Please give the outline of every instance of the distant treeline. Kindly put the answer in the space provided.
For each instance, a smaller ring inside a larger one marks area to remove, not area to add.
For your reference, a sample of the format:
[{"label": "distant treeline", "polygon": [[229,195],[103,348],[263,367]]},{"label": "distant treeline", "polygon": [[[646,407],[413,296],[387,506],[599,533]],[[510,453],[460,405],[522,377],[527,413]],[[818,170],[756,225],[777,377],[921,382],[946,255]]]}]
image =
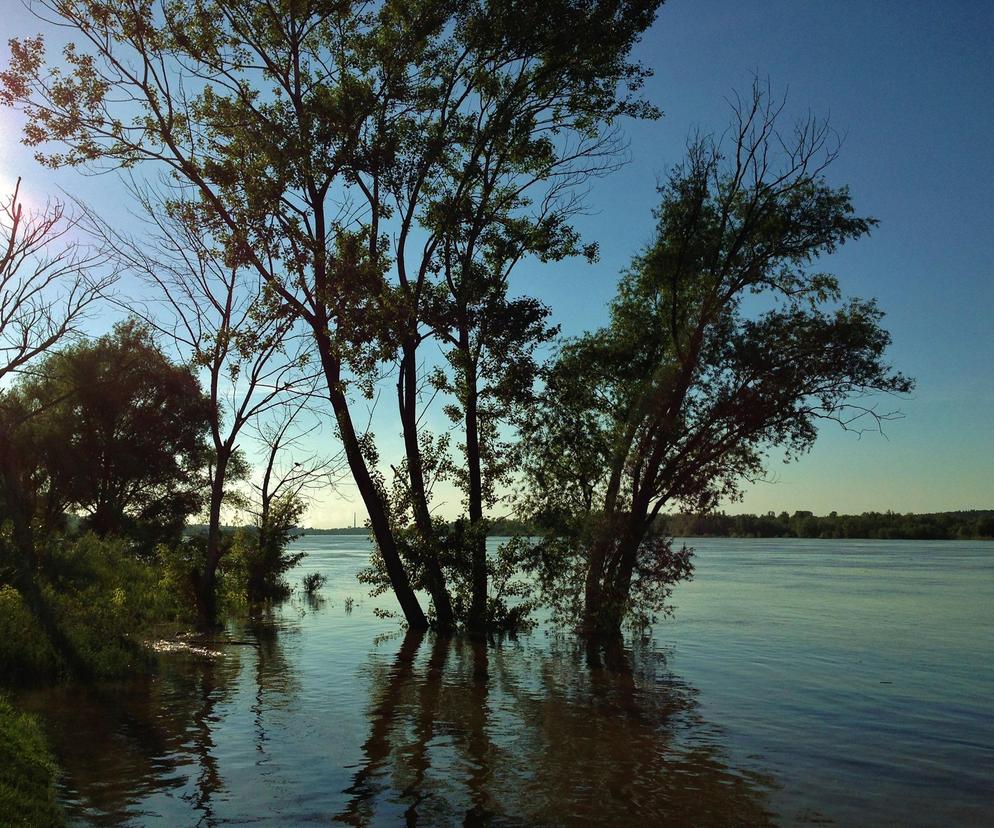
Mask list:
[{"label": "distant treeline", "polygon": [[[879,539],[935,539],[994,540],[994,510],[969,510],[920,514],[888,512],[867,512],[857,515],[841,515],[835,512],[819,517],[808,511],[733,515],[718,513],[702,515],[680,514],[658,516],[655,529],[676,537],[740,537],[773,538],[777,537]],[[493,537],[538,534],[534,529],[524,522],[510,518],[502,518],[494,521],[488,534]],[[300,529],[299,534],[338,535],[366,535],[369,529],[348,527],[332,529]]]},{"label": "distant treeline", "polygon": [[676,537],[789,537],[812,538],[895,539],[994,539],[994,510],[970,510],[921,514],[902,514],[894,512],[868,512],[857,515],[843,515],[833,512],[826,516],[817,516],[809,511],[770,513],[762,515],[747,514],[731,515],[720,513],[701,515],[680,514],[659,516],[660,530]]},{"label": "distant treeline", "polygon": [[[511,536],[527,534],[531,533],[530,529],[524,522],[508,518],[500,518],[493,522],[488,532],[488,536]],[[298,530],[298,534],[303,535],[368,535],[370,530],[366,527],[346,527],[342,528],[302,528]]]}]

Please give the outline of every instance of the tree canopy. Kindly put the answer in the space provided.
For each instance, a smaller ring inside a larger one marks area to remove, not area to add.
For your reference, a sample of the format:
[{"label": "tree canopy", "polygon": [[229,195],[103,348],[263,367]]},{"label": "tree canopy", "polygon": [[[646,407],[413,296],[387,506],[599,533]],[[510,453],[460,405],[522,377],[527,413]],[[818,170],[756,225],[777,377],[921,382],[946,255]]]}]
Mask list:
[{"label": "tree canopy", "polygon": [[[569,219],[576,208],[575,185],[616,165],[621,147],[614,125],[620,117],[654,117],[659,112],[637,94],[649,71],[630,57],[633,45],[653,20],[661,0],[562,0],[539,4],[494,0],[312,4],[236,0],[132,4],[121,0],[56,0],[44,4],[77,40],[64,50],[62,66],[48,65],[42,39],[13,40],[11,65],[0,77],[4,102],[22,107],[27,117],[26,139],[47,163],[127,167],[149,163],[165,167],[176,187],[163,208],[214,240],[228,264],[256,271],[276,307],[309,325],[341,440],[390,581],[409,623],[423,628],[427,621],[411,588],[409,568],[423,568],[440,624],[452,625],[452,613],[430,514],[423,462],[417,348],[432,333],[426,319],[441,289],[438,276],[450,261],[466,275],[472,265],[514,262],[527,254],[550,260],[594,249],[584,246]],[[382,366],[396,359],[399,363],[398,403],[404,441],[409,508],[404,518],[420,535],[418,560],[403,560],[375,439],[352,414],[357,395],[371,397]]]},{"label": "tree canopy", "polygon": [[210,405],[191,369],[172,363],[153,342],[148,329],[132,321],[117,325],[113,333],[92,341],[81,342],[47,356],[40,364],[36,376],[20,384],[15,392],[25,406],[38,411],[23,438],[30,441],[37,467],[35,484],[51,517],[66,511],[78,513],[84,526],[100,535],[127,535],[143,543],[147,553],[155,543],[177,538],[187,518],[201,509],[209,451],[207,439]]},{"label": "tree canopy", "polygon": [[888,366],[884,355],[891,338],[880,325],[882,314],[873,301],[842,298],[836,279],[811,268],[818,257],[866,234],[875,222],[856,213],[847,188],[831,186],[824,172],[835,156],[828,125],[811,118],[784,134],[778,121],[784,105],[757,84],[750,99],[740,102],[725,139],[699,135],[661,189],[655,239],[622,277],[607,327],[567,343],[547,372],[545,394],[529,416],[530,509],[550,527],[544,560],[560,572],[573,571],[562,558],[583,555],[585,625],[615,631],[630,608],[633,590],[643,592],[648,609],[660,609],[671,582],[689,574],[688,562],[649,528],[665,504],[690,512],[707,511],[722,499],[736,498],[743,481],[761,476],[770,447],[781,447],[790,458],[810,447],[823,420],[854,429],[864,417],[876,425],[887,416],[859,403],[865,393],[907,393],[912,382]]}]

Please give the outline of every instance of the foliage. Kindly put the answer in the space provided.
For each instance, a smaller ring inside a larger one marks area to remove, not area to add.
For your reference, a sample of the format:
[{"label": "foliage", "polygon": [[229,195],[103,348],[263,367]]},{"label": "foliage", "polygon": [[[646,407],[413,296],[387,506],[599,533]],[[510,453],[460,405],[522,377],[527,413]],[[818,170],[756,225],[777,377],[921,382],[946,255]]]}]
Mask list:
[{"label": "foliage", "polygon": [[58,647],[20,591],[9,584],[0,585],[0,669],[6,681],[17,683],[62,676],[71,671],[67,656],[95,677],[116,677],[146,667],[150,657],[142,646],[142,638],[163,624],[190,619],[193,607],[177,589],[177,578],[166,563],[136,559],[124,541],[101,539],[90,533],[77,539],[53,538],[45,548],[46,571],[37,578],[41,598],[62,641]]},{"label": "foliage", "polygon": [[203,473],[210,453],[205,439],[210,407],[190,369],[172,364],[154,342],[148,329],[132,321],[116,325],[113,333],[91,342],[80,343],[44,357],[34,377],[21,383],[16,390],[25,407],[40,412],[27,423],[24,441],[29,441],[37,467],[35,484],[50,514],[68,510],[81,512],[83,526],[101,535],[128,535],[149,553],[158,542],[176,542],[185,519],[199,509],[202,503]]},{"label": "foliage", "polygon": [[57,804],[55,787],[57,768],[53,760],[44,734],[37,720],[26,714],[17,712],[6,698],[0,695],[0,823],[11,828],[45,828],[64,825],[63,816]]},{"label": "foliage", "polygon": [[808,511],[797,511],[790,515],[786,512],[757,515],[748,514],[728,515],[722,513],[699,515],[677,514],[660,516],[658,522],[664,532],[677,537],[703,536],[738,537],[863,538],[872,539],[945,539],[978,540],[994,539],[994,510],[975,510],[929,514],[903,514],[892,512],[867,512],[857,515],[841,515],[835,512],[824,516],[817,516]]},{"label": "foliage", "polygon": [[319,591],[324,586],[327,581],[327,577],[320,573],[314,572],[304,576],[302,581],[304,590],[307,595],[312,595]]},{"label": "foliage", "polygon": [[887,417],[857,402],[865,393],[906,393],[913,384],[883,361],[890,337],[879,325],[883,313],[871,301],[843,300],[834,277],[810,269],[816,258],[866,234],[875,221],[856,215],[847,189],[830,186],[823,172],[834,157],[828,126],[813,119],[800,123],[793,135],[780,133],[776,122],[784,107],[756,84],[752,98],[738,104],[726,147],[720,138],[698,137],[662,187],[655,239],[622,277],[607,327],[565,344],[547,374],[543,397],[528,418],[530,492],[523,509],[544,526],[549,556],[578,554],[583,558],[585,626],[609,632],[618,628],[635,594],[660,594],[638,582],[685,576],[690,570],[669,546],[648,534],[654,518],[666,503],[692,512],[710,509],[722,499],[737,497],[742,481],[762,475],[769,447],[781,447],[790,458],[810,448],[821,420],[853,428],[862,415],[875,424]]},{"label": "foliage", "polygon": [[281,598],[289,594],[290,589],[284,575],[305,557],[304,552],[289,552],[289,545],[298,537],[296,527],[307,506],[299,495],[292,491],[275,497],[271,502],[263,520],[258,520],[255,535],[245,547],[245,558],[247,573],[247,594],[251,601]]},{"label": "foliage", "polygon": [[51,642],[47,637],[19,591],[10,585],[2,585],[0,589],[0,673],[6,683],[21,684],[33,679],[57,676],[59,666],[59,657]]},{"label": "foliage", "polygon": [[649,71],[630,56],[636,41],[652,22],[661,0],[558,0],[541,4],[488,0],[465,2],[296,3],[262,4],[249,0],[146,3],[94,0],[50,1],[45,7],[72,33],[60,67],[48,65],[43,38],[12,39],[10,66],[0,74],[0,102],[23,108],[27,123],[24,136],[48,165],[161,165],[176,184],[163,208],[212,242],[227,265],[258,273],[271,307],[306,324],[313,337],[342,440],[390,581],[410,623],[425,626],[393,535],[385,495],[364,445],[373,439],[354,423],[351,393],[372,396],[380,368],[400,356],[406,370],[399,398],[416,523],[429,557],[424,561],[436,606],[447,602],[420,479],[417,349],[427,336],[429,310],[445,289],[438,278],[453,253],[462,274],[470,263],[496,270],[528,254],[546,261],[588,251],[569,222],[579,202],[571,193],[589,177],[612,169],[624,148],[615,131],[617,119],[656,117],[659,111],[638,96]]}]

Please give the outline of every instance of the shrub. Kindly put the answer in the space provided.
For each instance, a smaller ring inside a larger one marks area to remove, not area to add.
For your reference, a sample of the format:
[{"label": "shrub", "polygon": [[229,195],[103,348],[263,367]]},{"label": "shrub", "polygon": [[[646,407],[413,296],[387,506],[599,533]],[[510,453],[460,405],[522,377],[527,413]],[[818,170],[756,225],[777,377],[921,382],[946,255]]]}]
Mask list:
[{"label": "shrub", "polygon": [[[191,613],[168,568],[161,563],[137,560],[122,541],[101,539],[89,534],[74,540],[60,539],[44,550],[45,571],[36,581],[38,597],[46,608],[46,625],[40,623],[24,595],[11,585],[0,585],[0,673],[8,683],[22,683],[67,673],[68,661],[96,678],[116,677],[147,666],[152,656],[141,646],[142,638],[152,633],[154,627],[164,622],[179,620]],[[55,629],[61,641],[57,647],[48,632]]]},{"label": "shrub", "polygon": [[0,674],[6,682],[18,684],[40,677],[53,677],[61,671],[61,661],[47,636],[42,630],[20,592],[10,585],[1,585],[0,590]]},{"label": "shrub", "polygon": [[307,595],[312,595],[322,588],[327,581],[327,577],[319,573],[315,572],[307,575],[303,578],[303,587]]},{"label": "shrub", "polygon": [[29,826],[33,828],[64,825],[64,821],[55,797],[56,766],[51,757],[45,737],[38,723],[33,717],[18,713],[5,698],[0,697],[0,824],[7,826]]}]

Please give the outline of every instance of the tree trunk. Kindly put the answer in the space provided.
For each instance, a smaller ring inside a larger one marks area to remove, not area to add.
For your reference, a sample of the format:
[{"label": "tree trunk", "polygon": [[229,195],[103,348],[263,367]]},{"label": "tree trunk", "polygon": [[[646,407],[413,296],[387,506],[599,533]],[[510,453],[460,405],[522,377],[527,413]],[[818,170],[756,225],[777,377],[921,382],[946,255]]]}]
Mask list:
[{"label": "tree trunk", "polygon": [[463,359],[467,359],[465,371],[466,395],[465,409],[466,451],[468,478],[468,505],[472,543],[471,572],[472,595],[469,616],[469,633],[477,636],[485,634],[487,623],[487,603],[488,581],[486,546],[486,536],[483,525],[482,474],[479,436],[477,379],[475,367],[471,361],[467,341]]},{"label": "tree trunk", "polygon": [[230,448],[222,445],[217,451],[216,468],[212,479],[209,506],[209,519],[204,566],[199,578],[197,588],[198,614],[202,625],[209,627],[217,622],[216,576],[221,554],[221,538],[220,515],[222,505],[227,466],[230,458]]},{"label": "tree trunk", "polygon": [[613,620],[617,613],[612,611],[611,607],[617,599],[610,587],[613,583],[613,571],[612,562],[616,560],[618,545],[622,540],[618,535],[618,516],[607,513],[602,519],[602,523],[597,529],[590,549],[585,580],[582,628],[583,634],[590,636],[613,635],[615,631]]},{"label": "tree trunk", "polygon": [[[619,637],[628,605],[630,581],[635,552],[640,539],[635,534],[630,520],[622,521],[618,515],[608,517],[598,532],[591,550],[586,579],[582,630],[585,635],[599,637]],[[628,574],[627,582],[624,576],[625,570]]]},{"label": "tree trunk", "polygon": [[385,502],[370,473],[352,421],[347,399],[341,385],[341,364],[333,354],[330,340],[318,326],[315,330],[315,337],[327,384],[331,404],[335,413],[347,461],[368,513],[373,534],[384,561],[389,579],[409,627],[413,630],[423,630],[428,628],[427,619],[412,588],[391,529]]},{"label": "tree trunk", "polygon": [[599,569],[595,572],[592,565],[588,568],[584,608],[583,629],[585,634],[600,637],[616,637],[621,635],[621,631],[630,600],[631,583],[639,547],[647,530],[644,509],[641,518],[636,514],[628,515],[619,527],[620,519],[608,522],[595,543],[590,562],[599,561]]},{"label": "tree trunk", "polygon": [[34,511],[30,496],[22,484],[23,473],[15,441],[6,424],[0,424],[3,430],[0,434],[0,482],[3,486],[3,497],[6,507],[6,516],[11,522],[12,543],[17,559],[13,563],[15,571],[19,576],[33,578],[39,564],[35,547],[32,520]]},{"label": "tree trunk", "polygon": [[427,586],[435,608],[437,626],[443,630],[451,630],[455,625],[455,619],[443,572],[436,552],[437,540],[428,504],[417,426],[417,387],[416,350],[413,342],[404,342],[402,363],[398,385],[398,400],[404,438],[411,498],[416,526],[428,550],[425,565]]}]

